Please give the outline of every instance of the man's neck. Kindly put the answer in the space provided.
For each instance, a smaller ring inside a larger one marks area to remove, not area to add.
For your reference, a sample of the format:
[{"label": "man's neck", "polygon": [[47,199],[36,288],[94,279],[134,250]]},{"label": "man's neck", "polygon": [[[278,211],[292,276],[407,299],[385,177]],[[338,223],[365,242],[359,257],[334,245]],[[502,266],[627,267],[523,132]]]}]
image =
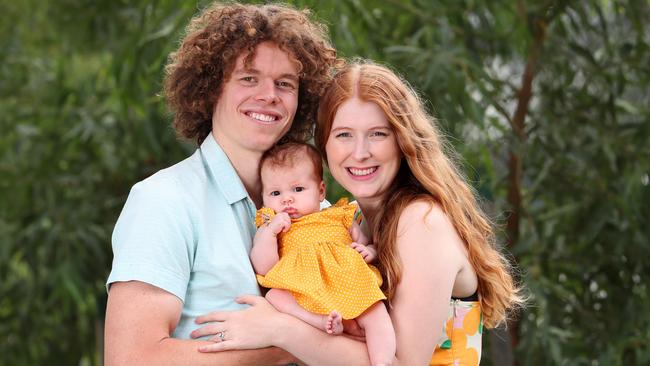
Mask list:
[{"label": "man's neck", "polygon": [[247,150],[220,140],[214,133],[213,135],[215,139],[227,156],[253,202],[258,208],[262,206],[261,190],[262,188],[259,173],[259,163],[263,152]]}]

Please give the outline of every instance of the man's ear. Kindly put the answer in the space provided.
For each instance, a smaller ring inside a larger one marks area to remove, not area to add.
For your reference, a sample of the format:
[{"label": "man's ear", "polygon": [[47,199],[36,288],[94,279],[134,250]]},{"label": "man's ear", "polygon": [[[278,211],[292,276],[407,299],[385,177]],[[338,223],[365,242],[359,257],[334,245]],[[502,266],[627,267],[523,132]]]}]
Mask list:
[{"label": "man's ear", "polygon": [[323,180],[322,179],[319,185],[319,195],[320,201],[323,201],[325,198],[325,184]]}]

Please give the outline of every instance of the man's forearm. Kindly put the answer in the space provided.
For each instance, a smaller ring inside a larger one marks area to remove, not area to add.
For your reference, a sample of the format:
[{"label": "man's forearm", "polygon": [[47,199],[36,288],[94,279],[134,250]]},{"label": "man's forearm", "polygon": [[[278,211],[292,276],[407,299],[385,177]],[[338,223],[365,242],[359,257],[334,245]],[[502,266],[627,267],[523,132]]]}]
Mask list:
[{"label": "man's forearm", "polygon": [[182,307],[180,299],[165,291],[149,284],[137,281],[116,282],[111,286],[107,306],[105,333],[105,365],[112,365],[283,365],[295,360],[289,353],[277,348],[270,348],[253,350],[212,353],[202,353],[197,350],[201,345],[214,344],[210,341],[186,340],[171,338],[170,335],[178,323]]},{"label": "man's forearm", "polygon": [[295,357],[280,348],[274,347],[251,350],[244,350],[203,353],[198,351],[198,346],[212,342],[206,341],[193,341],[168,338],[160,341],[156,346],[138,353],[118,352],[122,354],[107,354],[105,361],[106,366],[115,366],[136,364],[167,365],[221,365],[226,366],[231,365],[246,366],[269,365],[285,365],[299,362]]}]

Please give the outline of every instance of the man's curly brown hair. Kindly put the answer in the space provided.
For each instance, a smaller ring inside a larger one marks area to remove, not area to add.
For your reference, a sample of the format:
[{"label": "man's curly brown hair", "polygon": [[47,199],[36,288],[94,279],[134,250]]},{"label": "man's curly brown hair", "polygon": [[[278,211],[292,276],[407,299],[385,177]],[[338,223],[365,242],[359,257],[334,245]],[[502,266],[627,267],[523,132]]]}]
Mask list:
[{"label": "man's curly brown hair", "polygon": [[192,19],[186,29],[186,34],[178,50],[170,55],[164,82],[164,90],[168,105],[175,114],[173,125],[178,135],[201,143],[211,131],[213,108],[219,97],[223,86],[233,71],[237,57],[246,51],[245,64],[250,66],[256,45],[266,41],[272,42],[295,59],[300,65],[299,80],[298,108],[291,128],[284,137],[282,141],[305,141],[312,136],[320,96],[331,77],[331,70],[338,62],[335,49],[330,44],[325,26],[310,20],[308,10],[297,10],[284,5],[251,5],[214,3]]}]

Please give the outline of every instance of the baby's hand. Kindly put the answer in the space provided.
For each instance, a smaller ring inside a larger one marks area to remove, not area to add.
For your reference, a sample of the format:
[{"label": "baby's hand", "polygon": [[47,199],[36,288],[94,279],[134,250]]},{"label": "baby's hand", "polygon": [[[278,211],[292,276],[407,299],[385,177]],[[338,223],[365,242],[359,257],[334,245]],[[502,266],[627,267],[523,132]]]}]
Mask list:
[{"label": "baby's hand", "polygon": [[370,263],[374,261],[377,257],[376,249],[375,249],[374,245],[365,245],[354,242],[349,245],[358,252],[360,253],[366,263]]},{"label": "baby's hand", "polygon": [[280,212],[274,216],[272,220],[268,224],[268,228],[274,235],[278,235],[280,232],[284,232],[288,231],[291,225],[291,220],[289,214],[285,212]]}]

